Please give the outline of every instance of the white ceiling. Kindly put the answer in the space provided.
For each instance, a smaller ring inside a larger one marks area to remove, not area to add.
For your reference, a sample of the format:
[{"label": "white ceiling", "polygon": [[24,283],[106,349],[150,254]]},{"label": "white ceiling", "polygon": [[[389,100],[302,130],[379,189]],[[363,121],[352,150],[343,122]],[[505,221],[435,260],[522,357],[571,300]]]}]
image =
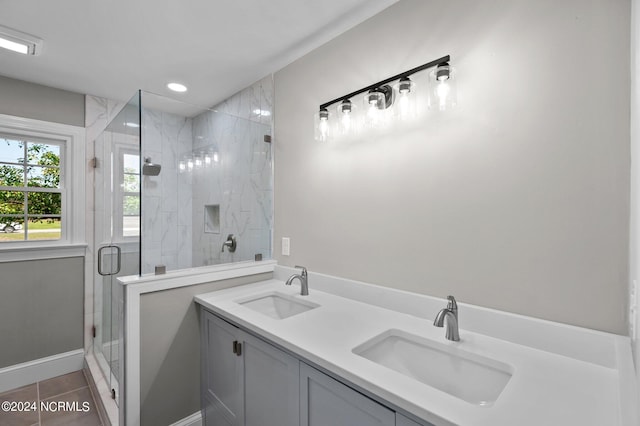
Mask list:
[{"label": "white ceiling", "polygon": [[[397,0],[197,0],[186,1],[166,0],[24,0],[18,1],[0,0],[0,24],[44,39],[43,53],[38,56],[25,56],[0,49],[0,75],[72,91],[126,101],[139,89],[169,96],[197,105],[212,106],[270,73],[277,70],[389,6]],[[185,94],[176,94],[166,89],[166,82],[179,81],[190,88]]]}]

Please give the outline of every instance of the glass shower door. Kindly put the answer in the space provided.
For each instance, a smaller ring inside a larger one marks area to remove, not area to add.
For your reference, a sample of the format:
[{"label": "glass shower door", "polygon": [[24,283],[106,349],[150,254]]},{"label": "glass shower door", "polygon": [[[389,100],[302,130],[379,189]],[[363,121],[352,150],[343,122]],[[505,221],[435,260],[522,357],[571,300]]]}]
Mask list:
[{"label": "glass shower door", "polygon": [[140,208],[140,129],[139,97],[138,93],[109,124],[105,130],[94,142],[94,251],[96,255],[94,262],[94,332],[93,351],[116,401],[119,390],[118,379],[121,375],[120,350],[120,327],[122,294],[116,278],[122,276],[139,274]]}]

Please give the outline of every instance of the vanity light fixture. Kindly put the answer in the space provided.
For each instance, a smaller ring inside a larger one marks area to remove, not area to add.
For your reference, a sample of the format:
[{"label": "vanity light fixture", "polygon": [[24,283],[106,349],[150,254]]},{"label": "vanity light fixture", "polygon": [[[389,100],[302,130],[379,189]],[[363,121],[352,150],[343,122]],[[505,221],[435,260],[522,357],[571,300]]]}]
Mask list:
[{"label": "vanity light fixture", "polygon": [[[326,141],[331,138],[333,126],[328,107],[339,102],[338,110],[339,122],[334,124],[338,128],[337,134],[343,134],[353,132],[353,98],[364,93],[364,103],[363,122],[366,127],[375,128],[385,125],[390,118],[390,115],[394,115],[402,120],[412,118],[416,115],[415,102],[416,104],[415,84],[410,77],[414,74],[435,67],[435,71],[432,72],[434,83],[430,83],[429,98],[428,105],[436,105],[440,111],[455,105],[455,88],[451,87],[453,71],[449,64],[450,56],[448,55],[396,75],[320,105],[315,117],[315,139],[319,141]],[[394,82],[398,83],[393,87],[389,84]],[[390,108],[393,104],[394,108]]]},{"label": "vanity light fixture", "polygon": [[18,53],[28,55],[39,55],[42,50],[43,40],[39,38],[4,26],[0,26],[0,47]]}]

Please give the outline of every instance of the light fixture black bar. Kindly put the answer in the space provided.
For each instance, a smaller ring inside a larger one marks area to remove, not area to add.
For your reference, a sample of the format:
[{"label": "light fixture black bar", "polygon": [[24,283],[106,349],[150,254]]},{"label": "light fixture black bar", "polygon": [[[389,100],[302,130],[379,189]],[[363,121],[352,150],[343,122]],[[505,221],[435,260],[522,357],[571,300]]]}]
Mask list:
[{"label": "light fixture black bar", "polygon": [[338,102],[349,99],[355,96],[379,87],[391,82],[411,75],[423,70],[445,63],[450,61],[450,55],[445,56],[422,65],[399,74],[376,83],[341,97],[335,99],[320,105],[320,110],[325,109],[329,106]]}]

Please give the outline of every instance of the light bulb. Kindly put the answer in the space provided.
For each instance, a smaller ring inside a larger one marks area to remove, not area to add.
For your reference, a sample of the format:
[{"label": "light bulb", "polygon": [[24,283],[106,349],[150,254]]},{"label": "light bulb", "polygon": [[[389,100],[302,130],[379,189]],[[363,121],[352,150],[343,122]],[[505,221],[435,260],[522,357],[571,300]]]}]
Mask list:
[{"label": "light bulb", "polygon": [[328,123],[329,115],[329,111],[325,108],[321,108],[315,117],[315,139],[320,142],[326,142],[329,138],[329,121]]},{"label": "light bulb", "polygon": [[396,86],[398,94],[395,106],[395,113],[400,120],[407,120],[411,118],[415,115],[416,108],[415,89],[414,91],[415,84],[407,77],[402,77]]},{"label": "light bulb", "polygon": [[183,160],[182,159],[179,163],[179,171],[180,173],[184,173],[186,170],[187,166],[185,161]]},{"label": "light bulb", "polygon": [[201,168],[203,164],[202,156],[201,155],[197,155],[195,158],[195,167],[197,168]]},{"label": "light bulb", "polygon": [[344,136],[350,132],[352,125],[353,104],[350,100],[346,99],[338,106],[338,111],[340,118],[340,131]]},{"label": "light bulb", "polygon": [[429,84],[429,107],[440,111],[444,111],[455,107],[457,103],[456,70],[447,63],[443,63],[430,73]]},{"label": "light bulb", "polygon": [[447,106],[447,98],[450,92],[450,89],[449,84],[447,84],[446,80],[441,80],[438,84],[436,91],[439,101],[439,109],[441,110],[445,110]]},{"label": "light bulb", "polygon": [[328,120],[324,119],[321,119],[319,125],[319,129],[322,139],[326,139],[326,138],[328,134]]},{"label": "light bulb", "polygon": [[365,97],[365,104],[367,108],[366,115],[366,124],[370,127],[374,128],[380,126],[382,123],[382,118],[385,106],[385,94],[378,90],[373,88]]},{"label": "light bulb", "polygon": [[204,156],[204,163],[205,167],[207,167],[211,166],[212,160],[211,155],[208,151]]},{"label": "light bulb", "polygon": [[187,169],[190,173],[192,171],[194,167],[194,163],[193,159],[189,158],[187,161]]},{"label": "light bulb", "polygon": [[213,155],[213,161],[216,163],[220,162],[219,161],[219,156],[218,152],[214,152]]}]

